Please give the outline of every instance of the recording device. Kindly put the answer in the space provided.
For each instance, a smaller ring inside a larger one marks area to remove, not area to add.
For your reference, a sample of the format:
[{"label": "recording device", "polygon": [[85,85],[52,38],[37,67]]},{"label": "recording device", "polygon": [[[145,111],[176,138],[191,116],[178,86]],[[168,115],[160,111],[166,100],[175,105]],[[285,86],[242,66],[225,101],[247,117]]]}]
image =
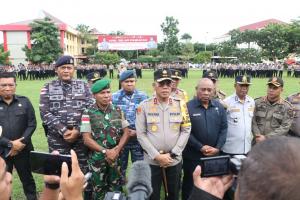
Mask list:
[{"label": "recording device", "polygon": [[144,200],[149,199],[150,196],[152,192],[151,179],[151,172],[149,164],[143,161],[137,161],[135,162],[134,162],[130,171],[130,172],[127,185],[128,197],[127,197],[120,192],[108,192],[105,197],[104,200]]},{"label": "recording device", "polygon": [[206,177],[217,176],[226,175],[231,173],[237,175],[240,169],[242,162],[242,160],[246,158],[246,156],[242,155],[236,155],[231,158],[229,155],[225,155],[221,156],[216,156],[210,157],[200,158],[201,174],[202,177]]},{"label": "recording device", "polygon": [[64,162],[67,164],[69,173],[68,172],[68,176],[70,176],[72,171],[71,163],[71,156],[69,155],[57,155],[48,153],[32,151],[30,153],[30,163],[32,172],[40,174],[49,175],[55,175],[59,176],[61,175],[61,171],[62,163]]}]

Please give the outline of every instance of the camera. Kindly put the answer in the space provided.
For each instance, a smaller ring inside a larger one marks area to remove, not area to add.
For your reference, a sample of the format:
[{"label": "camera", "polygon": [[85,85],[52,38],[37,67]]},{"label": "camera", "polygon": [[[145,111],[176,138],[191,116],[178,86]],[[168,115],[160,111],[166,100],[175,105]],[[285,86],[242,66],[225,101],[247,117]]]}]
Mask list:
[{"label": "camera", "polygon": [[217,156],[201,158],[200,161],[200,165],[202,170],[201,175],[202,177],[206,177],[217,176],[226,175],[231,173],[237,175],[241,167],[242,161],[247,157],[243,155],[235,155],[231,157],[228,155],[223,155],[221,156]]}]

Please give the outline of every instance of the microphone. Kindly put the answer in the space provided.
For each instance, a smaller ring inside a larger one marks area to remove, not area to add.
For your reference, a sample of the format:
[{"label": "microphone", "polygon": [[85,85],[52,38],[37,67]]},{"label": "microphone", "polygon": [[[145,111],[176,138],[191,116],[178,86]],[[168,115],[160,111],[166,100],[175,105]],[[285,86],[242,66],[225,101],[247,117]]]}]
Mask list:
[{"label": "microphone", "polygon": [[151,179],[151,172],[149,164],[148,164],[144,161],[137,161],[135,162],[134,162],[131,169],[130,168],[130,172],[127,185],[128,195],[128,199],[131,200],[145,200],[149,198],[152,192]]}]

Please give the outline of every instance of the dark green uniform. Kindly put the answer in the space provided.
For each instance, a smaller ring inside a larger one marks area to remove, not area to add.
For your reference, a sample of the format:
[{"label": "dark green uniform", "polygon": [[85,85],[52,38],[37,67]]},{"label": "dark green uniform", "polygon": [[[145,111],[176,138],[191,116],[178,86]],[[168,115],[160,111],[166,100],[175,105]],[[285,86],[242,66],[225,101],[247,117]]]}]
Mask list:
[{"label": "dark green uniform", "polygon": [[[85,132],[92,133],[92,137],[98,144],[106,149],[110,149],[114,148],[118,144],[123,132],[122,128],[128,127],[128,122],[124,119],[122,111],[117,107],[110,105],[105,112],[99,109],[96,104],[91,107],[85,110],[82,116],[81,127],[81,132]],[[93,199],[102,200],[107,192],[112,191],[120,191],[122,186],[121,182],[122,178],[120,171],[121,165],[119,157],[114,164],[109,165],[105,159],[105,155],[101,152],[92,152],[89,156],[88,162],[89,166],[92,173]]]}]

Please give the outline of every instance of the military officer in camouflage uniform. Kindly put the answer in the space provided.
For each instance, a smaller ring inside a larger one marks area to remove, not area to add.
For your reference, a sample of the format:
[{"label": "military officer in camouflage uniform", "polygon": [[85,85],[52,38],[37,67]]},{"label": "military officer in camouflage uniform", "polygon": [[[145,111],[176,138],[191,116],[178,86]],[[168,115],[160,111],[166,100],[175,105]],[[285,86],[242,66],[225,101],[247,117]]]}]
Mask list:
[{"label": "military officer in camouflage uniform", "polygon": [[226,95],[226,93],[218,89],[217,85],[218,81],[218,76],[216,72],[214,71],[207,71],[207,72],[203,74],[203,78],[208,78],[212,80],[215,86],[215,91],[213,95],[213,98],[216,99],[221,99],[221,100],[225,99]]},{"label": "military officer in camouflage uniform", "polygon": [[122,190],[122,184],[121,163],[119,157],[120,152],[126,143],[129,137],[128,128],[129,124],[127,120],[125,120],[122,110],[111,103],[111,99],[110,80],[106,79],[101,79],[92,85],[92,92],[97,102],[91,107],[85,110],[82,116],[80,129],[83,136],[85,145],[91,150],[88,161],[89,167],[92,173],[93,199],[98,200],[102,200],[107,192],[112,191],[118,191]]},{"label": "military officer in camouflage uniform", "polygon": [[145,152],[144,155],[144,160],[150,164],[152,177],[151,177],[153,192],[150,199],[153,200],[160,200],[160,191],[163,180],[166,185],[165,189],[168,193],[167,200],[178,200],[182,165],[182,152],[189,138],[191,127],[189,115],[187,109],[186,104],[183,100],[174,98],[170,96],[171,92],[171,72],[167,69],[160,69],[154,72],[155,87],[155,96],[144,101],[140,105],[137,109],[136,124],[136,132],[138,140]]},{"label": "military officer in camouflage uniform", "polygon": [[188,102],[188,97],[187,93],[183,90],[179,88],[178,87],[178,86],[182,78],[182,74],[181,71],[173,69],[171,69],[172,86],[172,89],[171,96],[176,98],[184,100],[186,102]]},{"label": "military officer in camouflage uniform", "polygon": [[83,143],[83,141],[79,131],[79,127],[82,113],[84,109],[93,104],[92,95],[88,86],[84,81],[72,79],[75,71],[74,66],[74,59],[70,56],[62,56],[57,61],[55,65],[57,76],[58,74],[58,79],[46,84],[42,89],[40,95],[40,113],[42,121],[46,128],[46,133],[48,142],[49,152],[56,150],[61,154],[70,154],[70,150],[73,149],[77,154],[80,166],[83,173],[87,173],[88,169],[87,162],[87,149]]},{"label": "military officer in camouflage uniform", "polygon": [[281,98],[281,94],[283,90],[283,86],[284,84],[283,80],[279,77],[274,77],[269,79],[267,84],[268,86],[267,92],[267,96],[262,97],[255,99],[255,107],[254,116],[252,122],[252,132],[256,143],[264,140],[269,137],[276,135],[286,135],[289,130],[293,120],[293,109],[291,104],[287,101]]},{"label": "military officer in camouflage uniform", "polygon": [[296,93],[287,97],[287,101],[291,103],[293,107],[294,111],[294,116],[292,124],[289,131],[289,135],[293,136],[300,137],[300,93]]}]

